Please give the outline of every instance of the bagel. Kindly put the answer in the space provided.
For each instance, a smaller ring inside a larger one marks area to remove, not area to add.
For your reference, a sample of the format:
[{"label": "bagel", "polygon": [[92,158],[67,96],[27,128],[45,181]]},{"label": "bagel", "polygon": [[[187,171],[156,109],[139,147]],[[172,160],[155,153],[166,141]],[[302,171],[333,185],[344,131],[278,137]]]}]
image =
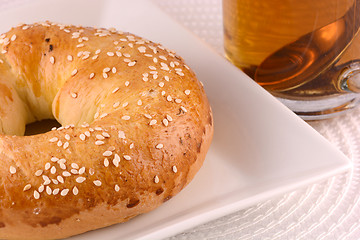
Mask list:
[{"label": "bagel", "polygon": [[[158,44],[132,34],[111,29],[65,25],[49,22],[40,22],[31,24],[21,24],[0,36],[0,160],[0,238],[33,239],[58,239],[123,222],[154,209],[174,196],[190,182],[203,163],[213,136],[213,120],[210,106],[202,85],[193,72],[176,53]],[[23,136],[27,124],[44,119],[56,119],[62,126],[44,133],[30,136]]]}]

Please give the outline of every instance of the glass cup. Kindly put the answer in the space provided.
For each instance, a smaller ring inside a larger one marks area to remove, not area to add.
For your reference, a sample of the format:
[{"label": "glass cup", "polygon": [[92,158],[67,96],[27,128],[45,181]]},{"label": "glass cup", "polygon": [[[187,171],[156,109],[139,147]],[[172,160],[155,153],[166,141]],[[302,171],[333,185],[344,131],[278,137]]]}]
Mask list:
[{"label": "glass cup", "polygon": [[360,102],[360,63],[360,0],[236,0],[223,0],[224,42],[225,52],[228,59],[258,83],[305,120],[312,120],[328,118],[353,108]]}]

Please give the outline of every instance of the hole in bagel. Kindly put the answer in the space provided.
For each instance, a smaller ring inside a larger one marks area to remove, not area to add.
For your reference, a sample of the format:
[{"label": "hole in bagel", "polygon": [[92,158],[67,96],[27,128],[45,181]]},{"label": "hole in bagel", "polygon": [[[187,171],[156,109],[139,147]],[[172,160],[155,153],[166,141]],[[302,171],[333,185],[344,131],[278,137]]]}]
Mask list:
[{"label": "hole in bagel", "polygon": [[62,125],[55,120],[53,119],[47,119],[45,120],[37,121],[26,125],[25,134],[23,135],[27,136],[45,133],[49,131],[54,127],[58,127],[57,128],[61,126]]}]

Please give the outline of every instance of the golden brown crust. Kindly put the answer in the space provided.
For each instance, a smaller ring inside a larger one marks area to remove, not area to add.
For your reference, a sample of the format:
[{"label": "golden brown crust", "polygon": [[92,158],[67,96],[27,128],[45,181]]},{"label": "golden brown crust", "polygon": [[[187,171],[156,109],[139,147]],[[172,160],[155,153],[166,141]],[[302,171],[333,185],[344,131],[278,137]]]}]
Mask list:
[{"label": "golden brown crust", "polygon": [[[134,35],[113,30],[87,28],[47,23],[39,23],[30,25],[20,25],[1,36],[2,51],[0,69],[8,78],[0,77],[0,104],[0,120],[0,156],[2,163],[0,170],[0,238],[62,238],[125,221],[139,214],[150,211],[175,195],[189,183],[202,165],[213,135],[213,122],[210,107],[204,91],[194,74],[179,56],[159,45]],[[23,134],[25,124],[37,120],[54,117],[64,126],[48,133],[31,136],[9,136]],[[6,118],[10,109],[17,109],[11,112],[13,120]],[[101,217],[101,221],[93,220]]]}]

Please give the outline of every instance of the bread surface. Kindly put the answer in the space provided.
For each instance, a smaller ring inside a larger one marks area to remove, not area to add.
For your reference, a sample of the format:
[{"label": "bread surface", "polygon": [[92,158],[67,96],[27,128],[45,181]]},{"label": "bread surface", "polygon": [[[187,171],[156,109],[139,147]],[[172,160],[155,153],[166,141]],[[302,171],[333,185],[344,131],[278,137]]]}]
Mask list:
[{"label": "bread surface", "polygon": [[[213,135],[213,121],[210,107],[201,83],[197,80],[194,73],[178,55],[162,46],[132,34],[110,29],[66,25],[44,22],[17,26],[0,36],[1,53],[0,58],[0,186],[0,238],[33,239],[49,239],[62,238],[126,221],[131,218],[154,209],[174,196],[190,182],[203,163]],[[62,126],[46,133],[30,136],[23,136],[26,124],[39,120],[56,118]]]}]

